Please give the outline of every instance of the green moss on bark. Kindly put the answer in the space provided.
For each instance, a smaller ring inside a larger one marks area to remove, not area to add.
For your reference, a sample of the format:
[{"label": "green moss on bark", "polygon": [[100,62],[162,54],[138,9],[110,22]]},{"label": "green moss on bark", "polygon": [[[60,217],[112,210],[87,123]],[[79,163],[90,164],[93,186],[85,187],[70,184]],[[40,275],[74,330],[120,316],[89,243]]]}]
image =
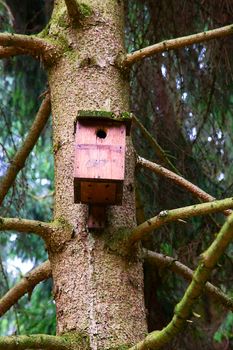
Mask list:
[{"label": "green moss on bark", "polygon": [[108,248],[113,251],[120,255],[125,256],[131,256],[132,254],[131,248],[128,244],[128,238],[132,230],[126,227],[121,227],[119,228],[113,228],[105,230],[104,235],[103,233],[103,238],[105,241]]},{"label": "green moss on bark", "polygon": [[71,226],[65,218],[61,217],[57,218],[57,219],[53,221],[52,225],[55,227],[60,227],[70,229],[71,227]]},{"label": "green moss on bark", "polygon": [[132,348],[133,344],[123,344],[125,345],[120,345],[116,347],[112,347],[105,350],[128,350],[131,346]]},{"label": "green moss on bark", "polygon": [[62,334],[62,338],[63,338],[71,344],[71,350],[89,350],[91,349],[90,344],[90,340],[88,334],[83,332],[84,333],[68,332],[70,333],[66,333]]},{"label": "green moss on bark", "polygon": [[80,16],[81,18],[85,18],[91,16],[92,12],[93,12],[91,8],[91,7],[84,3],[80,3],[79,6]]}]

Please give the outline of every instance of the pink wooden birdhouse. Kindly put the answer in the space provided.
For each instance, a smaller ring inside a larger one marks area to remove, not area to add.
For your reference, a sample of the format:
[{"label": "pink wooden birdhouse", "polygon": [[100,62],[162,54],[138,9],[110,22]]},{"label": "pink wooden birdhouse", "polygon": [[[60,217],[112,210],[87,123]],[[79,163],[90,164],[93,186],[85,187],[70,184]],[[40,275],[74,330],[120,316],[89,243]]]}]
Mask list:
[{"label": "pink wooden birdhouse", "polygon": [[75,127],[75,149],[74,172],[74,202],[90,204],[96,206],[118,205],[122,204],[123,185],[125,169],[126,134],[130,131],[131,115],[126,113],[116,117],[113,113],[109,112],[95,111],[79,111],[78,114]]}]

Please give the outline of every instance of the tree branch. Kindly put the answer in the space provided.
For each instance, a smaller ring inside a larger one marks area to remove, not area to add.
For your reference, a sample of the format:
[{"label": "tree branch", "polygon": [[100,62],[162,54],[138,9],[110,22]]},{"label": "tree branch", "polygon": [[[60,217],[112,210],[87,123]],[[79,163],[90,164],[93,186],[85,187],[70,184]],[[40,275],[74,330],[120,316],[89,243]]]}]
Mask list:
[{"label": "tree branch", "polygon": [[86,16],[90,15],[90,13],[91,9],[86,5],[84,3],[80,3],[76,0],[65,0],[65,5],[66,3],[67,10],[70,20],[73,24],[78,23],[79,23],[81,19],[82,19]]},{"label": "tree branch", "polygon": [[59,50],[58,46],[53,45],[44,39],[34,36],[10,33],[0,33],[0,45],[4,48],[9,48],[4,52],[7,52],[9,58],[10,52],[12,56],[20,53],[21,49],[23,54],[29,54],[33,56],[39,57],[43,57],[45,61],[49,61],[58,54]]},{"label": "tree branch", "polygon": [[179,172],[172,163],[167,156],[165,152],[162,148],[157,142],[154,137],[153,137],[135,115],[133,115],[133,121],[140,129],[142,133],[149,143],[154,150],[157,157],[160,159],[172,169],[177,173],[179,173]]},{"label": "tree branch", "polygon": [[176,306],[174,315],[170,323],[160,331],[155,331],[151,333],[142,341],[129,349],[131,350],[135,350],[158,349],[170,341],[174,336],[178,334],[187,323],[188,318],[190,317],[192,308],[195,304],[197,299],[201,294],[210,275],[212,270],[223,253],[233,238],[233,214],[231,214],[220,231],[217,237],[210,246],[203,254],[199,264],[193,275],[192,281],[185,293],[181,301]]},{"label": "tree branch", "polygon": [[142,239],[145,235],[153,230],[158,228],[167,223],[195,216],[202,215],[206,215],[212,213],[221,212],[229,208],[233,208],[233,197],[228,198],[221,200],[215,201],[208,203],[204,203],[175,209],[171,210],[166,210],[162,211],[156,216],[146,221],[138,226],[132,231],[127,239],[128,244],[131,245],[137,241]]},{"label": "tree branch", "polygon": [[0,350],[16,350],[33,349],[64,350],[69,350],[73,349],[71,341],[64,337],[60,336],[55,336],[43,334],[36,335],[32,335],[10,336],[6,336],[0,337]]},{"label": "tree branch", "polygon": [[121,61],[121,66],[126,67],[131,65],[140,60],[151,56],[161,52],[172,50],[184,47],[190,45],[200,43],[204,41],[208,41],[214,39],[229,36],[233,34],[233,24],[212,30],[207,31],[187,36],[174,39],[166,40],[156,44],[147,47],[126,55],[126,57]]},{"label": "tree branch", "polygon": [[[152,171],[157,174],[167,178],[168,179],[169,179],[174,183],[175,183],[191,193],[196,197],[206,202],[210,202],[215,200],[217,199],[206,192],[184,178],[165,168],[160,165],[157,164],[149,161],[139,156],[138,156],[137,160],[137,164]],[[223,212],[226,216],[231,214],[232,210],[224,210]]]},{"label": "tree branch", "polygon": [[4,58],[8,58],[18,55],[25,55],[29,53],[24,49],[13,47],[0,47],[0,59]]},{"label": "tree branch", "polygon": [[18,173],[24,166],[26,160],[32,150],[38,139],[49,117],[51,110],[50,99],[48,94],[43,101],[31,128],[23,144],[19,149],[12,160],[10,165],[5,175],[0,182],[0,207],[8,191],[14,182],[16,177]]},{"label": "tree branch", "polygon": [[34,269],[25,275],[20,281],[20,282],[13,286],[0,300],[0,317],[4,315],[23,295],[27,293],[31,294],[35,286],[41,282],[51,277],[51,271],[50,262],[47,260],[39,266]]},{"label": "tree branch", "polygon": [[66,3],[67,10],[69,17],[72,22],[78,22],[80,15],[80,11],[79,6],[76,0],[65,0],[65,5]]},{"label": "tree branch", "polygon": [[52,224],[34,220],[23,219],[19,218],[6,218],[0,217],[0,231],[11,231],[11,230],[20,232],[25,233],[34,233],[42,237],[42,238],[46,238],[50,233],[54,232],[55,228]]},{"label": "tree branch", "polygon": [[[193,277],[193,270],[192,270],[174,258],[145,249],[143,249],[143,257],[148,261],[155,264],[159,268],[166,269],[166,268],[174,272],[183,277],[187,280],[191,281]],[[207,282],[205,286],[205,291],[216,301],[220,303],[225,307],[233,311],[233,299],[229,297],[218,288],[211,283]]]}]

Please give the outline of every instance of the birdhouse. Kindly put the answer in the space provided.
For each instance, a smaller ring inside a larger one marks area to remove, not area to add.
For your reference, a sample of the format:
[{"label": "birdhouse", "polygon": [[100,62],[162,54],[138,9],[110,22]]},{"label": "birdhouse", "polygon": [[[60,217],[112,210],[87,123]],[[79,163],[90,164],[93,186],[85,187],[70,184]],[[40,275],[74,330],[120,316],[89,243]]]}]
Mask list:
[{"label": "birdhouse", "polygon": [[93,111],[79,111],[75,125],[75,149],[74,172],[74,203],[85,203],[94,206],[118,205],[122,204],[123,185],[125,169],[126,134],[130,132],[131,116],[128,112],[117,116],[111,112]]}]

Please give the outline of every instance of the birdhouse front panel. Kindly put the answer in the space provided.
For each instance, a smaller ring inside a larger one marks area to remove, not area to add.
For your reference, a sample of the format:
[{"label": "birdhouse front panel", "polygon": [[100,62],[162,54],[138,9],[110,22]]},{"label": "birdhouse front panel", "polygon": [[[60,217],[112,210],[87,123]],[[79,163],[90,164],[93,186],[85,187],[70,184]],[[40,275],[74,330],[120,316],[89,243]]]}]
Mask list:
[{"label": "birdhouse front panel", "polygon": [[89,203],[110,204],[120,204],[122,196],[122,191],[125,169],[126,126],[124,123],[119,123],[103,120],[86,121],[78,120],[76,125],[75,142],[74,184],[75,188],[75,202]]},{"label": "birdhouse front panel", "polygon": [[92,125],[78,122],[76,129],[76,148],[75,152],[76,156],[75,169],[75,177],[83,178],[110,180],[124,180],[124,165],[125,161],[124,157],[125,153],[125,145],[126,129],[125,125],[111,125],[111,123],[92,122]]}]

